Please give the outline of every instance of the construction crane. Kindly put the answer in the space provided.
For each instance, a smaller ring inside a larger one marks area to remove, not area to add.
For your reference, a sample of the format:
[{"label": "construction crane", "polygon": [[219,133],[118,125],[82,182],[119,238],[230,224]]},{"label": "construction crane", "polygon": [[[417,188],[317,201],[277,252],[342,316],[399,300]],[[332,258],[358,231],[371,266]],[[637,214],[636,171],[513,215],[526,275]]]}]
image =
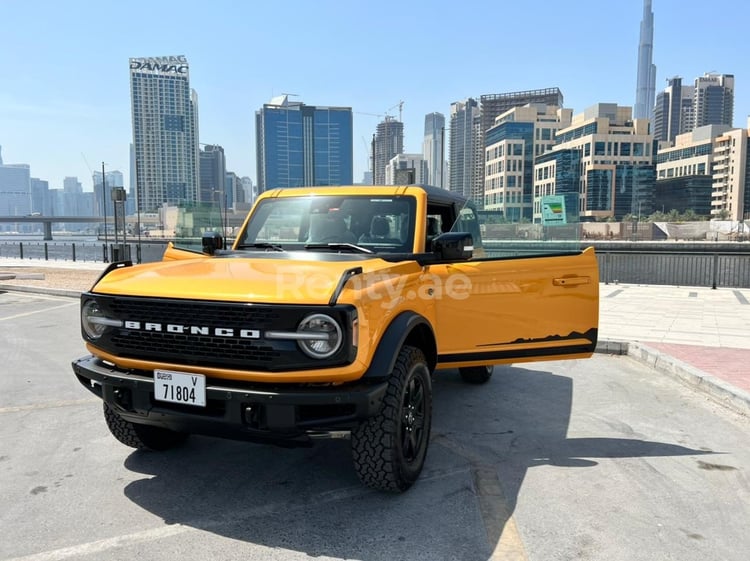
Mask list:
[{"label": "construction crane", "polygon": [[395,105],[389,108],[387,111],[390,111],[398,107],[399,113],[399,121],[402,122],[402,111],[404,103],[403,99],[402,101],[400,101]]},{"label": "construction crane", "polygon": [[387,114],[377,114],[365,112],[355,112],[357,111],[353,112],[356,114],[365,115],[371,116],[380,117],[380,118],[388,116]]}]

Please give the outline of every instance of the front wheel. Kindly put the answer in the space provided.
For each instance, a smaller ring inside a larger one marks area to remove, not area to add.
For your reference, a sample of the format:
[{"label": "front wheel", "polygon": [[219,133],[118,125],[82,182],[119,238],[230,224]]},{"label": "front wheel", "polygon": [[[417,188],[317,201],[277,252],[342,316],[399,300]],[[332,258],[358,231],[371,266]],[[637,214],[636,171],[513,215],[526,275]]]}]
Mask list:
[{"label": "front wheel", "polygon": [[167,450],[183,444],[190,435],[159,427],[129,422],[118,415],[116,411],[105,402],[103,405],[105,421],[112,435],[124,445],[143,450],[160,451]]},{"label": "front wheel", "polygon": [[490,365],[485,366],[469,367],[459,368],[459,372],[463,381],[473,384],[482,384],[488,382],[494,372],[494,366]]},{"label": "front wheel", "polygon": [[424,465],[431,428],[432,392],[430,371],[423,353],[417,347],[405,346],[400,351],[392,372],[380,412],[354,429],[351,434],[351,441],[354,465],[360,479],[365,485],[382,490],[402,492],[408,489],[418,478]]}]

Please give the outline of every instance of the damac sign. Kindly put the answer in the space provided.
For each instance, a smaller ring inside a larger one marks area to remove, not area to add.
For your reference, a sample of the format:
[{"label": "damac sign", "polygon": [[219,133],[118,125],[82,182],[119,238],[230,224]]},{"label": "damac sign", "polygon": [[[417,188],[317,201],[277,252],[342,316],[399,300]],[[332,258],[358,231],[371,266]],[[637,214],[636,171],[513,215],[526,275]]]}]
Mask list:
[{"label": "damac sign", "polygon": [[189,69],[185,55],[178,56],[159,57],[139,58],[130,58],[130,69],[134,70],[167,73],[187,74]]}]

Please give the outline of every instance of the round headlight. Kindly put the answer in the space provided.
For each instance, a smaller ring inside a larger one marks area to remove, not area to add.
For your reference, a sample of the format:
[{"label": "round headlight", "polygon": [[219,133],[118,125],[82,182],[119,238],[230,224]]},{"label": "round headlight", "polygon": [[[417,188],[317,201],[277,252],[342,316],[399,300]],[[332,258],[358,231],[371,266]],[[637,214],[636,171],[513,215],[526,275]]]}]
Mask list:
[{"label": "round headlight", "polygon": [[90,339],[95,340],[101,337],[109,325],[116,327],[123,325],[121,321],[106,317],[96,301],[90,300],[83,305],[81,313],[81,322],[83,330]]},{"label": "round headlight", "polygon": [[299,339],[298,344],[304,353],[313,358],[322,359],[330,357],[338,351],[341,346],[343,339],[341,328],[337,322],[329,316],[324,314],[313,314],[304,318],[298,327],[297,332],[301,334],[310,334],[310,338]]}]

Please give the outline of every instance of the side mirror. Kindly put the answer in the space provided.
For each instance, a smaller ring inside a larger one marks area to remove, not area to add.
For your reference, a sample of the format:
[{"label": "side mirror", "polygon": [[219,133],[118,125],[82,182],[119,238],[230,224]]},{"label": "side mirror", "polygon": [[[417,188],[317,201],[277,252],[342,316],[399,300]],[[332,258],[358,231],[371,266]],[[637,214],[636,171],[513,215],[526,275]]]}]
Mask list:
[{"label": "side mirror", "polygon": [[458,261],[471,259],[473,255],[473,238],[470,233],[462,232],[451,232],[442,234],[432,240],[432,252],[437,256],[440,261]]},{"label": "side mirror", "polygon": [[202,237],[202,249],[203,253],[210,255],[214,255],[217,250],[223,249],[224,245],[224,240],[220,233],[216,232],[205,232]]}]

